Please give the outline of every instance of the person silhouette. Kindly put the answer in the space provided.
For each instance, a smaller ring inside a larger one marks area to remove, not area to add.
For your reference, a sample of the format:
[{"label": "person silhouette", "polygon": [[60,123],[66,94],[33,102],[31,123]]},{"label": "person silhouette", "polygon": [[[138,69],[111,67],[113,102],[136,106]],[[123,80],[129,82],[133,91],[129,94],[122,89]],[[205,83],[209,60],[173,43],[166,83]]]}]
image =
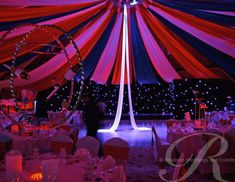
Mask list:
[{"label": "person silhouette", "polygon": [[87,130],[87,136],[93,136],[91,137],[97,138],[97,132],[99,128],[100,122],[103,116],[98,107],[97,103],[95,102],[93,97],[92,94],[89,94],[85,97],[84,102],[85,100],[84,116],[84,120]]}]

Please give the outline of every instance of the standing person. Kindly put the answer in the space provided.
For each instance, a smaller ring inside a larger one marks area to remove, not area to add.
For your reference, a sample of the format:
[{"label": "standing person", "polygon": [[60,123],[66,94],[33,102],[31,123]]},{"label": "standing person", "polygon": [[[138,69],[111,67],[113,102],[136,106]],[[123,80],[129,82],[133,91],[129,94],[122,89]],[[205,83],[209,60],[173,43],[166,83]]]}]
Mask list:
[{"label": "standing person", "polygon": [[87,131],[87,136],[93,136],[91,137],[97,138],[97,132],[99,128],[101,116],[101,114],[97,105],[92,96],[92,94],[88,94],[88,95],[85,99],[84,119],[86,125]]}]

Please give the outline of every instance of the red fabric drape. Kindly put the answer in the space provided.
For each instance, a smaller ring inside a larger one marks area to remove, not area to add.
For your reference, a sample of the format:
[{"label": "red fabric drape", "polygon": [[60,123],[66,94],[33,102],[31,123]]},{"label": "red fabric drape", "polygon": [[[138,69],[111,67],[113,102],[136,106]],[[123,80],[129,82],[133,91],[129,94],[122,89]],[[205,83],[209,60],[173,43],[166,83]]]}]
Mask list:
[{"label": "red fabric drape", "polygon": [[142,35],[144,44],[146,49],[148,53],[152,63],[154,67],[161,77],[167,82],[169,82],[173,80],[174,79],[179,79],[180,77],[178,74],[171,65],[164,54],[160,47],[155,40],[144,21],[137,8],[136,14],[138,26],[141,34]]},{"label": "red fabric drape", "polygon": [[140,7],[140,11],[146,22],[153,33],[153,35],[157,37],[165,46],[173,56],[183,68],[195,78],[217,78],[217,76],[204,66],[189,52],[182,46],[172,34],[170,30],[166,27],[158,20],[146,10]]},{"label": "red fabric drape", "polygon": [[[122,36],[121,37],[119,41],[118,48],[118,52],[117,52],[115,64],[112,76],[112,84],[118,84],[120,83],[121,67],[122,51]],[[121,36],[122,34],[122,32],[123,32],[121,29]]]},{"label": "red fabric drape", "polygon": [[91,3],[81,4],[70,5],[58,6],[53,6],[33,7],[28,7],[24,8],[16,7],[10,7],[0,6],[0,13],[1,11],[0,17],[0,21],[3,22],[18,21],[30,19],[35,18],[39,18],[63,13],[81,9],[92,5],[95,2],[89,2]]},{"label": "red fabric drape", "polygon": [[1,0],[0,2],[0,6],[16,6],[21,7],[38,6],[47,6],[64,5],[78,4],[84,4],[95,3],[95,2],[97,3],[103,0],[61,0],[57,1],[53,0],[46,0],[48,1],[42,0]]},{"label": "red fabric drape", "polygon": [[[41,90],[50,87],[52,84],[52,78],[56,77],[61,83],[64,75],[67,70],[69,65],[67,63],[64,57],[59,54],[53,58],[47,62],[47,63],[32,71],[32,76],[30,80],[28,81],[21,80],[16,78],[15,81],[15,85],[18,86],[23,86],[29,88],[34,88],[38,90]],[[95,44],[102,34],[112,17],[114,13],[113,9],[108,8],[108,9],[103,15],[98,17],[87,26],[83,27],[78,36],[75,40],[75,42],[77,41],[79,49],[81,50],[81,53],[84,59],[88,54],[89,52]],[[72,56],[71,61],[73,65],[77,59],[76,58],[75,52],[73,48],[70,43],[67,47],[70,56],[71,58]],[[8,80],[4,81],[0,81],[0,85],[3,87],[9,85]],[[91,32],[85,36],[84,37],[84,33],[89,33],[87,32]],[[40,74],[43,72],[45,74]],[[33,75],[37,75],[38,76],[33,76]],[[50,69],[47,68],[50,67]]]},{"label": "red fabric drape", "polygon": [[[82,23],[88,19],[93,16],[107,5],[106,3],[102,3],[96,6],[79,12],[74,15],[68,15],[69,18],[55,23],[55,25],[62,28],[66,31],[68,31]],[[4,43],[0,45],[1,54],[0,55],[0,64],[1,64],[8,61],[9,59],[10,61],[15,50],[15,44],[19,42],[22,38],[22,35],[18,35],[20,36],[17,36],[7,40],[7,44]],[[52,35],[46,34],[44,33],[42,37],[42,31],[38,31],[31,34],[30,39],[30,40],[34,40],[36,42],[44,43],[48,43],[52,41],[54,39],[50,36]],[[19,53],[19,57],[20,56],[30,51],[40,48],[40,46],[35,44],[36,45],[25,45]],[[51,32],[56,32],[56,31],[52,29]],[[75,36],[76,37],[77,33]]]},{"label": "red fabric drape", "polygon": [[179,11],[175,9],[169,8],[160,4],[156,2],[151,3],[153,6],[150,5],[149,8],[165,18],[172,23],[189,33],[206,43],[211,46],[235,58],[235,31],[233,28],[225,27],[209,21],[198,18],[195,16],[182,12]]},{"label": "red fabric drape", "polygon": [[119,41],[121,36],[120,35],[121,29],[122,27],[123,13],[119,12],[121,13],[118,13],[114,27],[110,35],[109,39],[103,52],[96,67],[92,76],[91,79],[100,84],[105,84],[107,81],[109,77],[113,67],[115,60],[118,48]]}]

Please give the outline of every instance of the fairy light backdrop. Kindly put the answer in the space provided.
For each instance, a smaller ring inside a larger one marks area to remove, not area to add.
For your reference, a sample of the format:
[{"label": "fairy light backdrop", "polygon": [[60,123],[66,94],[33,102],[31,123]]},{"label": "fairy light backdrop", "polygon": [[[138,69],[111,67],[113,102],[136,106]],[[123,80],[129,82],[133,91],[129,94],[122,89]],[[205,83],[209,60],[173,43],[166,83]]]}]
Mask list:
[{"label": "fairy light backdrop", "polygon": [[[207,110],[208,112],[216,110],[223,110],[227,105],[228,99],[225,97],[230,96],[235,97],[235,89],[233,85],[230,81],[222,80],[198,80],[186,79],[184,80],[177,80],[170,83],[154,84],[148,85],[132,84],[133,109],[135,115],[150,114],[168,115],[172,114],[172,117],[179,119],[184,118],[184,113],[189,111],[192,117],[194,117],[194,108],[195,96],[192,90],[196,90],[200,92],[198,95],[199,98],[205,98],[202,102],[206,103],[209,108]],[[89,92],[92,92],[96,101],[102,101],[106,103],[106,116],[115,115],[117,106],[119,86],[110,84],[102,85],[87,81],[86,86],[84,89],[83,97]],[[61,109],[61,101],[67,97],[67,93],[70,89],[68,84],[51,98],[50,104],[47,105],[47,110],[51,110],[55,111]],[[128,100],[127,95],[127,90],[126,88],[124,93],[123,112],[124,114],[128,114],[129,110]],[[83,110],[84,106],[83,99],[79,106],[78,110]],[[73,99],[77,97],[78,91],[75,90],[75,93]],[[75,88],[79,88],[77,85]]]}]

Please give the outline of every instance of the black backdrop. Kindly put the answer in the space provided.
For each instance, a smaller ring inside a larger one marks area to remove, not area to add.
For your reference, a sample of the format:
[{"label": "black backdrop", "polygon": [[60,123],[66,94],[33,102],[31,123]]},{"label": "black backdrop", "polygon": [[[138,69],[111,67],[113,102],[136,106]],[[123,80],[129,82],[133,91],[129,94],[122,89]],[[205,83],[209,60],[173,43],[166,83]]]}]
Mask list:
[{"label": "black backdrop", "polygon": [[[172,117],[179,119],[184,118],[184,112],[189,111],[192,117],[194,117],[194,107],[195,97],[193,90],[199,91],[198,97],[203,98],[202,102],[204,102],[208,107],[207,111],[223,110],[228,101],[227,96],[231,96],[233,101],[235,98],[235,84],[228,80],[204,80],[186,79],[184,80],[176,80],[170,83],[166,83],[151,85],[146,85],[134,84],[131,86],[132,92],[133,107],[135,115],[152,114],[158,114],[162,115],[167,114],[172,114]],[[97,102],[98,101],[102,101],[106,103],[106,115],[114,115],[116,112],[117,104],[118,100],[119,86],[106,84],[107,85],[99,85],[93,82],[87,81],[83,94],[85,96],[88,92],[92,92]],[[68,97],[70,89],[69,83],[62,87],[50,100],[47,104],[44,100],[52,88],[39,93],[37,100],[40,107],[39,112],[46,116],[46,112],[42,112],[42,110],[52,110],[57,111],[61,109],[61,102]],[[123,109],[123,114],[128,114],[129,108],[127,94],[127,87],[125,87]],[[75,86],[75,93],[73,97],[73,102],[78,94],[79,84],[78,82]],[[83,111],[84,104],[82,99],[78,109]],[[37,116],[41,116],[42,114]]]}]

